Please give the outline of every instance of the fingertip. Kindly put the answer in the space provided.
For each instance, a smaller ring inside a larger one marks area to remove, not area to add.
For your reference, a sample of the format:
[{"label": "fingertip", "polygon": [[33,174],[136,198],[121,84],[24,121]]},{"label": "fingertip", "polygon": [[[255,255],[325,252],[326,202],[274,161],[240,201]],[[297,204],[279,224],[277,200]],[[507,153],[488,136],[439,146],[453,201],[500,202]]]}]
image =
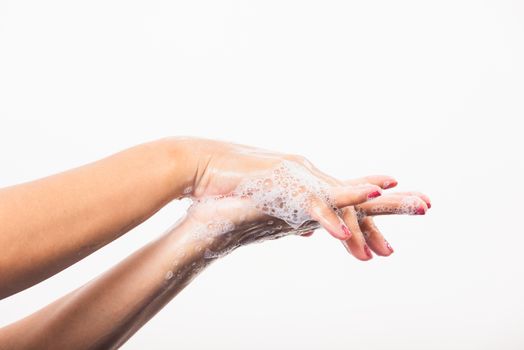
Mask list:
[{"label": "fingertip", "polygon": [[430,198],[426,194],[419,192],[413,192],[417,195],[424,201],[428,209],[431,208],[431,202]]},{"label": "fingertip", "polygon": [[384,240],[385,245],[389,252],[388,256],[392,254],[393,252],[394,254],[394,250],[390,244],[387,240]]},{"label": "fingertip", "polygon": [[386,239],[383,239],[383,240],[382,244],[378,243],[377,243],[380,247],[380,249],[374,249],[375,253],[381,256],[386,257],[387,257],[394,253],[394,250],[390,244]]},{"label": "fingertip", "polygon": [[371,250],[367,244],[364,244],[359,253],[356,254],[352,254],[354,257],[361,261],[368,261],[372,259],[373,257],[373,253],[372,255]]},{"label": "fingertip", "polygon": [[384,189],[389,189],[397,186],[398,184],[397,180],[393,178],[389,178],[383,182],[382,187]]},{"label": "fingertip", "polygon": [[414,212],[414,215],[425,215],[429,207],[426,202],[423,201],[422,203],[418,205]]},{"label": "fingertip", "polygon": [[354,242],[350,245],[351,240],[349,240],[342,241],[343,244],[346,249],[350,255],[354,256],[357,259],[361,261],[367,261],[373,258],[373,255],[368,245],[364,243],[363,245],[358,245]]},{"label": "fingertip", "polygon": [[419,192],[418,191],[419,196],[425,203],[427,207],[427,209],[431,208],[431,202],[430,198],[426,194]]},{"label": "fingertip", "polygon": [[432,205],[431,202],[430,198],[426,195],[422,195],[424,196],[422,197],[426,204],[428,209],[430,209]]},{"label": "fingertip", "polygon": [[367,259],[365,260],[369,260],[373,258],[373,256],[369,247],[367,244],[364,244],[364,251],[366,255]]},{"label": "fingertip", "polygon": [[380,189],[376,189],[369,193],[368,192],[367,198],[368,200],[376,198],[382,195],[382,190]]}]

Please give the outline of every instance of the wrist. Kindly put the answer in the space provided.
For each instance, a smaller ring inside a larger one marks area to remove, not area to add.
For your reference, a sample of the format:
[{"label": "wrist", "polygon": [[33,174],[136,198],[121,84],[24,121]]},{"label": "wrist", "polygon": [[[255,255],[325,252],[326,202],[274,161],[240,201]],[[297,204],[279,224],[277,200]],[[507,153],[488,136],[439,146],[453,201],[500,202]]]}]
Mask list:
[{"label": "wrist", "polygon": [[166,163],[169,164],[169,178],[168,180],[171,185],[171,191],[170,193],[171,199],[176,199],[191,193],[194,188],[199,166],[199,160],[200,156],[198,151],[197,140],[192,138],[184,137],[168,137],[157,141],[166,159]]}]

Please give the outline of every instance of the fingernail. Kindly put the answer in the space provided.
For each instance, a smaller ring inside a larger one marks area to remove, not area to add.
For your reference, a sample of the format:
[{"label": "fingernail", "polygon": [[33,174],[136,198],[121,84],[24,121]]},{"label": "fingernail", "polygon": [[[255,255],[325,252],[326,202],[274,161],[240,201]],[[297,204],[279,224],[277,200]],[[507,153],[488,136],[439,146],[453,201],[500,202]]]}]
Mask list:
[{"label": "fingernail", "polygon": [[349,239],[350,238],[352,234],[351,233],[346,225],[342,225],[342,230],[346,239]]},{"label": "fingernail", "polygon": [[385,181],[383,185],[384,190],[385,189],[388,189],[393,187],[397,185],[398,184],[397,181],[393,180],[389,181]]},{"label": "fingernail", "polygon": [[311,235],[315,232],[313,231],[305,231],[307,232],[303,232],[301,235],[301,236],[306,237],[312,236]]},{"label": "fingernail", "polygon": [[371,259],[373,257],[370,249],[368,245],[366,244],[365,243],[364,248],[365,252],[367,256],[367,257]]},{"label": "fingernail", "polygon": [[424,207],[423,206],[419,206],[421,207],[418,207],[415,213],[417,214],[415,215],[424,215],[426,212]]},{"label": "fingernail", "polygon": [[391,253],[395,252],[394,251],[392,247],[388,241],[386,240],[384,240],[384,241],[386,245],[386,246],[390,252]]},{"label": "fingernail", "polygon": [[378,191],[371,192],[373,193],[368,194],[368,199],[372,199],[377,197],[381,195],[381,192],[377,190]]},{"label": "fingernail", "polygon": [[427,204],[428,209],[431,208],[431,203],[429,202],[425,203]]}]

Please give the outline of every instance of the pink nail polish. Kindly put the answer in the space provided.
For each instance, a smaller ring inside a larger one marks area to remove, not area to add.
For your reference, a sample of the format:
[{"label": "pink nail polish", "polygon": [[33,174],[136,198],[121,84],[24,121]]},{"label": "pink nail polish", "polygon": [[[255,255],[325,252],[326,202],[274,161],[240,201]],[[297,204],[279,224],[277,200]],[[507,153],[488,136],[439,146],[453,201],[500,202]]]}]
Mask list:
[{"label": "pink nail polish", "polygon": [[373,193],[368,194],[368,199],[372,199],[377,197],[381,195],[381,192],[377,190],[378,191],[371,192]]},{"label": "pink nail polish", "polygon": [[351,233],[346,225],[342,225],[342,230],[346,239],[349,239],[350,238],[352,234]]},{"label": "pink nail polish", "polygon": [[418,207],[416,211],[416,215],[424,215],[426,212],[424,207],[420,206],[421,207]]},{"label": "pink nail polish", "polygon": [[397,181],[393,180],[391,181],[387,181],[383,184],[383,188],[386,189],[388,189],[394,187],[398,184]]},{"label": "pink nail polish", "polygon": [[387,240],[384,240],[384,241],[386,245],[386,246],[391,253],[395,252],[394,251],[393,249]]},{"label": "pink nail polish", "polygon": [[364,248],[365,252],[367,256],[367,257],[371,259],[373,257],[370,249],[368,245],[366,244],[365,243]]}]

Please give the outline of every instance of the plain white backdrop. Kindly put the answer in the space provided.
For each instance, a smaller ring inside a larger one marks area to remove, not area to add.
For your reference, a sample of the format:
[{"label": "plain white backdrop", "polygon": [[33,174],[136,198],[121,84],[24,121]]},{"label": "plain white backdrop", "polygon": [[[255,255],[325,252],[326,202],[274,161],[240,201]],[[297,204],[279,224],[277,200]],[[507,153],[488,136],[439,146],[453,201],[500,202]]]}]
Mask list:
[{"label": "plain white backdrop", "polygon": [[[522,158],[524,103],[524,1],[380,1],[0,1],[0,187],[23,182],[84,164],[138,143],[170,135],[190,135],[222,139],[287,152],[303,154],[323,170],[342,179],[380,172],[398,177],[400,189],[419,189],[431,196],[433,207],[425,217],[384,217],[377,220],[396,252],[389,258],[378,258],[364,264],[350,255],[322,229],[309,239],[294,237],[242,248],[208,268],[122,348],[132,349],[524,349],[524,232],[522,225],[524,167]],[[188,203],[172,203],[144,224],[74,266],[40,284],[0,302],[0,326],[19,319],[92,279],[161,233],[181,215]]]}]

